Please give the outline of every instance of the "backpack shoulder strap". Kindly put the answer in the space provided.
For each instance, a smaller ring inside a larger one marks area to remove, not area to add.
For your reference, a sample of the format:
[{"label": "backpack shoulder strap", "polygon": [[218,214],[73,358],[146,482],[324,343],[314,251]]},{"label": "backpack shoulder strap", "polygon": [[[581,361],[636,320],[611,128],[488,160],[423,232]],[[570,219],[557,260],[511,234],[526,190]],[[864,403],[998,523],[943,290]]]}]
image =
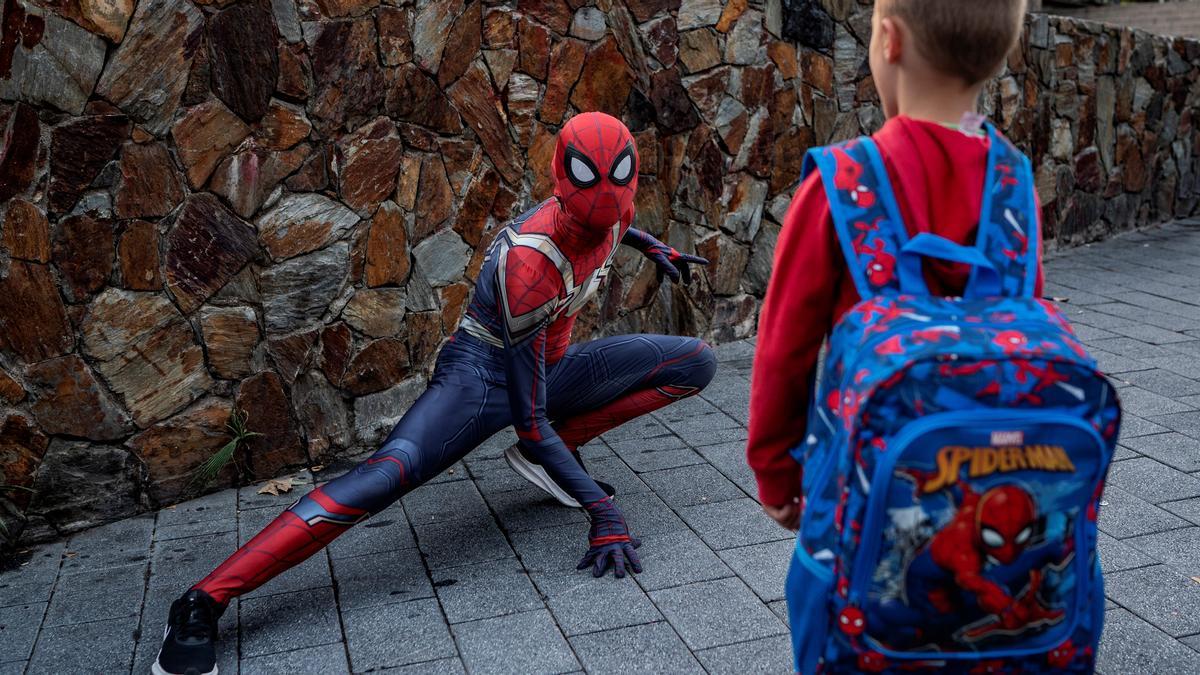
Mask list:
[{"label": "backpack shoulder strap", "polygon": [[[988,124],[990,144],[987,174],[977,237],[977,247],[997,271],[1001,281],[1001,295],[1008,297],[1032,297],[1036,283],[1037,257],[1041,235],[1036,205],[1034,176],[1029,159],[993,126]],[[975,287],[977,274],[973,271],[968,288]]]},{"label": "backpack shoulder strap", "polygon": [[858,294],[863,299],[884,295],[900,294],[900,283],[897,271],[897,259],[908,238],[882,158],[873,140],[867,136],[840,144],[811,150],[806,154],[803,173],[806,178],[814,169],[820,172],[838,238]]}]

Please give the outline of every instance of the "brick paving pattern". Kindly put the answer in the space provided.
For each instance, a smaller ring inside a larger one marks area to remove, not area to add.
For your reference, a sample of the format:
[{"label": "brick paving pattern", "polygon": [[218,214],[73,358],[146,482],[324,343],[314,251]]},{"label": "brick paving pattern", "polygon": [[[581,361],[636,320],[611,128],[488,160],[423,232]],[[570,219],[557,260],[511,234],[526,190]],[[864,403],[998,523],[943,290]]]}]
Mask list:
[{"label": "brick paving pattern", "polygon": [[[700,396],[613,431],[583,450],[593,472],[616,485],[633,531],[644,540],[645,573],[634,580],[595,579],[572,568],[584,549],[583,515],[550,502],[512,473],[500,455],[515,437],[502,432],[449,472],[347,534],[309,561],[232,604],[222,621],[221,673],[345,673],[387,669],[398,673],[731,672],[788,672],[791,667],[782,590],[791,537],[760,514],[751,476],[742,459],[753,340],[721,346],[718,379]],[[1128,414],[1100,518],[1109,605],[1098,669],[1105,673],[1194,673],[1200,671],[1200,281],[1200,221],[1179,223],[1069,251],[1049,261],[1047,295],[1062,298],[1079,332],[1120,387]],[[28,552],[28,562],[0,575],[0,675],[22,673],[147,672],[158,647],[168,604],[295,499],[314,478],[304,473],[300,489],[278,497],[256,494],[255,487],[220,492],[150,515],[115,523]]]}]

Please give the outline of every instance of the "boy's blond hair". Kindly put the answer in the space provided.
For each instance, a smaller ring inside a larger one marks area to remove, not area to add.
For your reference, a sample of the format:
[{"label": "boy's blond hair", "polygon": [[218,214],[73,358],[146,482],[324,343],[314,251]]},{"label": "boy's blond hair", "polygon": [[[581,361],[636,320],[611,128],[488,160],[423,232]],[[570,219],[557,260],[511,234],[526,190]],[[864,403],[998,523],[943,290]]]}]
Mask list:
[{"label": "boy's blond hair", "polygon": [[1019,40],[1028,0],[878,0],[885,17],[898,16],[914,33],[917,49],[934,67],[945,74],[961,78],[970,86],[983,82],[997,73]]}]

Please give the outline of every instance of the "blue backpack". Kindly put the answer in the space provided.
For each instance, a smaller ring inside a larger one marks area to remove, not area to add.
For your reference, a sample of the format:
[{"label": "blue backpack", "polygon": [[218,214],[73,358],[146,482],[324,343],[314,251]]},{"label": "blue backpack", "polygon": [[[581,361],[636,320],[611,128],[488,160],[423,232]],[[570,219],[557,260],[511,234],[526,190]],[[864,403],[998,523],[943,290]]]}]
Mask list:
[{"label": "blue backpack", "polygon": [[[820,172],[841,246],[861,302],[846,314],[831,334],[822,378],[809,415],[809,436],[793,453],[803,470],[803,517],[786,589],[798,672],[893,672],[934,669],[956,672],[1092,672],[1103,619],[1103,583],[1096,553],[1097,507],[1118,434],[1120,409],[1116,393],[1054,305],[1034,297],[1039,240],[1030,161],[989,125],[989,163],[976,247],[966,247],[926,232],[909,239],[877,148],[870,137],[808,152],[804,173]],[[931,297],[921,269],[924,257],[970,265],[972,270],[963,298]]]}]

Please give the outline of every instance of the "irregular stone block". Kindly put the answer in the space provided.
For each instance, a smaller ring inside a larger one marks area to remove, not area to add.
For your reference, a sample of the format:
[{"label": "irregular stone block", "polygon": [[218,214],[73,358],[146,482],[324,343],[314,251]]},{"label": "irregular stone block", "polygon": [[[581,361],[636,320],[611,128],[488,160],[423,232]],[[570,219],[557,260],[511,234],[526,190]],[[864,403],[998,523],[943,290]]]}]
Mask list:
[{"label": "irregular stone block", "polygon": [[135,0],[58,0],[56,9],[63,15],[91,32],[100,34],[114,43],[121,43],[135,5]]},{"label": "irregular stone block", "polygon": [[132,428],[131,420],[106,390],[98,383],[91,370],[80,357],[72,354],[35,364],[26,370],[26,378],[33,392],[34,402],[30,408],[42,428],[49,433],[81,437],[97,441],[115,440],[126,436]]},{"label": "irregular stone block", "polygon": [[455,20],[446,39],[446,44],[453,45],[452,49],[444,54],[437,72],[439,85],[444,88],[461,76],[478,54],[481,46],[482,2],[471,2]]},{"label": "irregular stone block", "polygon": [[337,145],[341,197],[351,208],[362,211],[372,211],[395,190],[403,149],[403,145],[397,133],[394,122],[385,117],[380,117],[343,138]]},{"label": "irregular stone block", "polygon": [[267,332],[289,332],[316,322],[326,311],[329,305],[340,292],[347,277],[349,262],[349,245],[343,241],[319,251],[285,261],[264,271],[260,281]]},{"label": "irregular stone block", "polygon": [[[20,412],[10,412],[5,414],[0,424],[0,482],[10,485],[25,487],[32,487],[36,472],[49,444],[47,436],[38,429],[31,418]],[[14,491],[7,498],[19,508],[23,509],[31,501],[31,495],[23,491]]]},{"label": "irregular stone block", "polygon": [[626,0],[625,4],[636,18],[638,22],[646,22],[658,15],[676,10],[680,10],[681,6],[681,0]]},{"label": "irregular stone block", "polygon": [[343,323],[339,322],[325,327],[321,334],[321,346],[319,360],[320,368],[328,380],[336,385],[341,382],[351,355],[353,344],[353,336],[349,328]]},{"label": "irregular stone block", "polygon": [[392,337],[401,334],[405,327],[405,291],[397,288],[382,288],[378,289],[359,289],[342,312],[342,319],[351,326],[371,337]]},{"label": "irregular stone block", "polygon": [[507,182],[515,184],[520,182],[523,171],[521,160],[510,139],[504,116],[483,63],[476,61],[458,81],[451,86],[448,93],[459,112],[477,134],[485,151]]},{"label": "irregular stone block", "polygon": [[292,384],[299,372],[307,368],[313,356],[313,349],[320,332],[315,328],[283,337],[273,337],[268,340],[266,350],[284,382],[288,385]]},{"label": "irregular stone block", "polygon": [[130,452],[120,447],[97,445],[82,441],[55,439],[51,443],[38,471],[35,486],[36,494],[30,506],[30,512],[42,516],[60,533],[69,533],[102,523],[130,516],[144,509],[139,497],[138,485],[144,469]]},{"label": "irregular stone block", "polygon": [[9,202],[4,221],[3,243],[12,257],[33,262],[47,262],[50,257],[50,246],[49,225],[45,215],[34,205],[24,200],[19,199]]},{"label": "irregular stone block", "polygon": [[391,389],[354,399],[355,440],[361,444],[373,447],[378,446],[425,389],[425,379],[421,377],[410,377]]},{"label": "irregular stone block", "polygon": [[132,126],[128,118],[122,115],[93,115],[69,121],[57,127],[51,132],[50,159],[49,208],[50,213],[63,213],[71,210],[79,199],[115,155],[123,142],[129,135]]},{"label": "irregular stone block", "polygon": [[645,25],[640,28],[643,39],[651,55],[666,68],[670,68],[676,65],[679,52],[679,34],[673,17],[667,16]]},{"label": "irregular stone block", "polygon": [[201,40],[205,19],[199,10],[186,0],[145,0],[139,4],[123,42],[110,58],[95,91],[158,135],[166,132],[186,86],[191,64]]},{"label": "irregular stone block", "polygon": [[580,110],[605,112],[619,117],[629,94],[633,81],[633,76],[614,39],[610,37],[598,43],[588,51],[580,78],[574,88],[570,101]]},{"label": "irregular stone block", "polygon": [[212,90],[230,109],[248,122],[258,121],[266,112],[279,75],[279,67],[276,49],[278,35],[273,14],[265,7],[254,4],[239,4],[220,11],[208,20],[207,33]]},{"label": "irregular stone block", "polygon": [[444,230],[419,243],[413,250],[414,258],[422,271],[427,275],[428,282],[432,287],[437,288],[451,284],[463,278],[465,268],[472,251],[453,230]]},{"label": "irregular stone block", "polygon": [[251,218],[271,195],[282,180],[300,168],[312,151],[308,145],[302,145],[287,151],[274,151],[247,143],[251,146],[225,159],[213,174],[210,187],[216,193],[226,197],[238,214],[244,218]]},{"label": "irregular stone block", "polygon": [[438,72],[444,50],[447,43],[446,37],[454,19],[463,12],[464,0],[434,0],[424,6],[416,16],[412,32],[413,41],[414,61],[427,72],[433,74]]},{"label": "irregular stone block", "polygon": [[337,129],[354,116],[365,114],[384,100],[384,77],[378,61],[378,47],[374,20],[368,17],[351,21],[325,22],[318,25],[310,35],[306,35],[311,55],[313,81],[323,84],[310,103],[309,111],[320,130],[324,133]]},{"label": "irregular stone block", "polygon": [[200,193],[190,196],[166,237],[165,252],[165,279],[167,287],[185,312],[191,312],[222,287],[258,253],[254,229],[240,219],[212,195]]},{"label": "irregular stone block", "polygon": [[259,330],[256,313],[249,307],[203,307],[200,312],[200,325],[207,354],[209,366],[218,377],[226,379],[238,379],[252,374],[252,357],[259,340]]},{"label": "irregular stone block", "polygon": [[347,365],[346,372],[340,383],[342,387],[355,396],[363,396],[383,390],[401,381],[409,372],[409,349],[405,341],[397,338],[385,338],[371,341],[359,351]]},{"label": "irregular stone block", "polygon": [[46,104],[75,115],[81,114],[87,101],[91,95],[104,65],[106,46],[103,40],[79,26],[24,0],[6,0],[4,7],[4,19],[0,39],[0,99],[23,101],[32,104]]},{"label": "irregular stone block", "polygon": [[246,415],[246,425],[249,430],[262,434],[247,440],[245,452],[248,467],[254,476],[260,478],[273,477],[286,467],[308,464],[309,459],[290,414],[290,407],[278,375],[272,372],[262,372],[244,381],[239,388],[235,406]]},{"label": "irregular stone block", "polygon": [[296,415],[308,436],[310,449],[315,441],[328,447],[345,448],[351,443],[351,430],[348,408],[339,391],[331,385],[319,372],[313,371],[299,376],[292,388],[292,400]]},{"label": "irregular stone block", "polygon": [[171,131],[179,158],[185,169],[189,183],[193,189],[202,187],[218,164],[249,135],[250,129],[242,120],[218,100],[213,99],[191,108],[175,124]]},{"label": "irregular stone block", "polygon": [[123,287],[132,290],[150,291],[160,289],[162,285],[159,269],[159,252],[158,233],[155,224],[144,221],[134,221],[127,224],[118,244],[118,251]]},{"label": "irregular stone block", "polygon": [[190,326],[170,302],[160,295],[110,289],[97,297],[81,327],[86,352],[98,361],[98,368],[113,390],[122,396],[135,422],[144,428],[168,417],[208,391],[213,384],[204,366],[203,353]]},{"label": "irregular stone block", "polygon": [[23,192],[31,185],[37,168],[41,143],[40,125],[36,111],[31,107],[18,102],[8,113],[0,140],[0,202],[4,202]]},{"label": "irregular stone block", "polygon": [[86,299],[105,285],[111,273],[114,261],[114,232],[111,222],[98,220],[85,215],[69,217],[61,222],[56,233],[53,250],[54,263],[63,276],[65,293],[69,301],[78,302]]},{"label": "irregular stone block", "polygon": [[551,47],[551,33],[546,27],[528,18],[522,18],[517,23],[519,48],[517,65],[517,69],[540,80],[545,80]]},{"label": "irregular stone block", "polygon": [[583,67],[586,50],[585,44],[576,40],[566,39],[556,44],[551,57],[546,87],[539,113],[541,119],[550,124],[560,124],[567,107],[569,94],[578,80]]},{"label": "irregular stone block", "polygon": [[[172,502],[185,496],[189,487],[193,487],[199,467],[232,439],[227,424],[232,408],[230,401],[217,398],[205,398],[176,416],[152,426],[125,443],[146,465],[148,477],[147,492],[152,499],[160,503]],[[235,472],[235,465],[231,461],[216,479],[217,484],[230,484]]]},{"label": "irregular stone block", "polygon": [[162,217],[170,213],[184,198],[183,182],[165,145],[161,143],[138,144],[130,142],[125,144],[120,163],[120,175],[116,192],[115,209],[117,217],[128,218]]},{"label": "irregular stone block", "polygon": [[401,65],[411,62],[413,58],[413,43],[410,27],[412,20],[412,8],[381,7],[376,16],[378,24],[380,51],[384,65],[391,66]]},{"label": "irregular stone block", "polygon": [[371,224],[367,241],[366,256],[366,282],[369,287],[377,287],[403,284],[408,276],[410,265],[407,237],[403,214],[393,202],[384,202],[376,212]]},{"label": "irregular stone block", "polygon": [[7,277],[0,279],[0,348],[10,350],[28,362],[40,361],[64,354],[72,348],[72,333],[65,309],[48,266],[13,260],[9,267]]},{"label": "irregular stone block", "polygon": [[388,72],[388,89],[386,99],[386,108],[389,115],[397,119],[418,124],[443,133],[459,133],[462,129],[462,122],[447,96],[432,77],[424,73],[416,65],[409,64]]},{"label": "irregular stone block", "polygon": [[604,36],[607,30],[604,12],[594,7],[581,7],[575,13],[571,20],[569,32],[571,36],[590,41],[598,40]]},{"label": "irregular stone block", "polygon": [[272,100],[264,117],[259,124],[256,135],[265,147],[275,150],[288,150],[307,138],[312,130],[312,125],[302,108],[277,100]]},{"label": "irregular stone block", "polygon": [[359,222],[359,216],[341,204],[319,194],[308,193],[287,195],[274,207],[262,215],[256,223],[261,243],[275,260],[282,260],[323,248],[334,240],[340,239]]}]

